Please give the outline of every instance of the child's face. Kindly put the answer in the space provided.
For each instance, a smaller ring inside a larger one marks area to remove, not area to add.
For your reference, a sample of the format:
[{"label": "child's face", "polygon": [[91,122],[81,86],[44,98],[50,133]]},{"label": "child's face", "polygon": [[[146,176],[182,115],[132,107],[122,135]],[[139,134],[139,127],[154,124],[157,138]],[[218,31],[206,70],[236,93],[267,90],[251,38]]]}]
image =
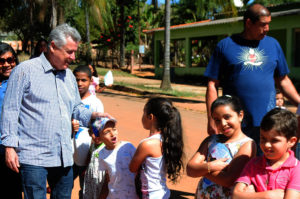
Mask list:
[{"label": "child's face", "polygon": [[87,74],[83,72],[77,72],[75,75],[79,91],[81,98],[85,97],[85,96],[89,95],[89,87],[91,82],[91,78],[89,78],[88,74]]},{"label": "child's face", "polygon": [[276,93],[276,106],[279,106],[280,107],[284,105],[284,101],[283,94],[282,93],[278,93],[277,95]]},{"label": "child's face", "polygon": [[143,111],[142,122],[144,129],[149,130],[151,127],[151,122],[150,115],[147,114],[146,109],[145,107]]},{"label": "child's face", "polygon": [[107,122],[104,129],[103,130],[100,134],[99,136],[101,140],[105,145],[105,147],[109,150],[113,150],[119,143],[118,136],[118,132],[115,126],[115,123],[113,122]]},{"label": "child's face", "polygon": [[221,105],[217,107],[216,107],[212,114],[212,118],[214,119],[216,126],[220,134],[221,133],[225,135],[225,136],[230,137],[234,136],[237,133],[241,132],[241,122],[243,118],[243,112],[238,113],[233,110],[232,110],[231,106],[227,105]]},{"label": "child's face", "polygon": [[282,135],[281,135],[276,131],[272,129],[273,130],[267,131],[263,131],[261,128],[260,133],[260,146],[265,156],[271,163],[275,163],[278,161],[283,160],[288,157],[288,150],[292,148],[296,142],[297,138],[293,137],[288,140],[287,139],[287,138]]}]

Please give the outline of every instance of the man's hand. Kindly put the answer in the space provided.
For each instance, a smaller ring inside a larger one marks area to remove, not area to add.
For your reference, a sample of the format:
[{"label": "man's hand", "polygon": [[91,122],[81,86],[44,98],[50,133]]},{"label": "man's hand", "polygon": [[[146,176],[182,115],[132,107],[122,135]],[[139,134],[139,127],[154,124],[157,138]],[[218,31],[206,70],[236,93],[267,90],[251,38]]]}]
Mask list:
[{"label": "man's hand", "polygon": [[72,130],[73,132],[77,132],[79,129],[79,121],[75,119],[73,119],[72,122]]},{"label": "man's hand", "polygon": [[5,152],[6,160],[6,164],[9,168],[18,173],[19,173],[19,167],[20,167],[19,163],[18,156],[14,148],[10,147],[6,147]]}]

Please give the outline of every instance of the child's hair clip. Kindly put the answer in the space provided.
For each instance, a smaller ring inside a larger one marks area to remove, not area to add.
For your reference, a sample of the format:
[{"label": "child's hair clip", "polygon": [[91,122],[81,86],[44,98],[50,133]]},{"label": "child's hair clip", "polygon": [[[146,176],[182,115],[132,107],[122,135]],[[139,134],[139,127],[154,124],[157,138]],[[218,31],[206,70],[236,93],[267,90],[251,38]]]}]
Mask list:
[{"label": "child's hair clip", "polygon": [[225,97],[232,98],[232,96],[230,95],[224,95]]},{"label": "child's hair clip", "polygon": [[286,107],[282,106],[275,106],[276,109],[279,109],[286,110]]}]

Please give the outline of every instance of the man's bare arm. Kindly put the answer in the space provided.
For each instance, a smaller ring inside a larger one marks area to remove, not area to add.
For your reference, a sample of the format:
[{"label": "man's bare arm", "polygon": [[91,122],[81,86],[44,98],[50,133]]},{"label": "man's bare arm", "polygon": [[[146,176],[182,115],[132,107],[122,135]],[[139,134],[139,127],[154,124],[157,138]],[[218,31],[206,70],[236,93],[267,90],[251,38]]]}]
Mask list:
[{"label": "man's bare arm", "polygon": [[218,89],[217,89],[219,85],[219,80],[209,79],[207,86],[206,95],[206,101],[207,115],[208,119],[207,132],[209,135],[216,134],[217,134],[217,130],[215,126],[214,122],[211,116],[211,106],[214,100],[215,101],[217,99],[218,95]]}]

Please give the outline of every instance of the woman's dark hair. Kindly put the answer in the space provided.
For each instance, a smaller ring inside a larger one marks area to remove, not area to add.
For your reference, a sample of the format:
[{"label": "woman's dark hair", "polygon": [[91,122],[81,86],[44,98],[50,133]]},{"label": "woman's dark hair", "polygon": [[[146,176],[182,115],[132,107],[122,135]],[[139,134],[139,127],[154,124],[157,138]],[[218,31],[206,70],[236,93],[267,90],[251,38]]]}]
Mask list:
[{"label": "woman's dark hair", "polygon": [[91,65],[91,66],[93,69],[92,76],[97,77],[98,77],[98,74],[96,69],[94,65]]},{"label": "woman's dark hair", "polygon": [[165,98],[160,97],[156,97],[148,100],[145,106],[145,110],[148,115],[152,114],[156,117],[157,121],[157,128],[161,131],[162,139],[162,151],[164,159],[165,167],[168,177],[173,183],[177,183],[177,179],[180,175],[180,172],[183,167],[183,160],[182,162],[183,154],[183,137],[181,119],[180,112],[173,105],[171,101]]},{"label": "woman's dark hair", "polygon": [[275,108],[271,110],[263,117],[260,127],[261,130],[266,131],[274,130],[279,134],[289,139],[292,137],[297,136],[298,122],[296,116],[291,112],[285,109],[281,108]]},{"label": "woman's dark hair", "polygon": [[217,107],[223,105],[229,105],[235,112],[239,114],[243,109],[240,101],[238,97],[228,95],[224,95],[224,96],[219,97],[212,103],[211,108],[211,115]]},{"label": "woman's dark hair", "polygon": [[19,63],[18,58],[16,53],[12,47],[8,44],[3,42],[0,42],[0,56],[1,56],[6,53],[9,52],[11,52],[15,60],[17,66]]},{"label": "woman's dark hair", "polygon": [[42,42],[45,42],[47,46],[48,49],[48,41],[47,40],[42,38],[43,39],[38,40],[38,41],[34,49],[34,55],[33,53],[32,58],[37,57],[39,57],[41,55],[40,48],[42,44]]},{"label": "woman's dark hair", "polygon": [[80,72],[85,73],[86,73],[91,80],[92,77],[92,73],[89,67],[85,65],[80,65],[74,69],[73,72],[74,76],[76,76],[76,73]]}]

